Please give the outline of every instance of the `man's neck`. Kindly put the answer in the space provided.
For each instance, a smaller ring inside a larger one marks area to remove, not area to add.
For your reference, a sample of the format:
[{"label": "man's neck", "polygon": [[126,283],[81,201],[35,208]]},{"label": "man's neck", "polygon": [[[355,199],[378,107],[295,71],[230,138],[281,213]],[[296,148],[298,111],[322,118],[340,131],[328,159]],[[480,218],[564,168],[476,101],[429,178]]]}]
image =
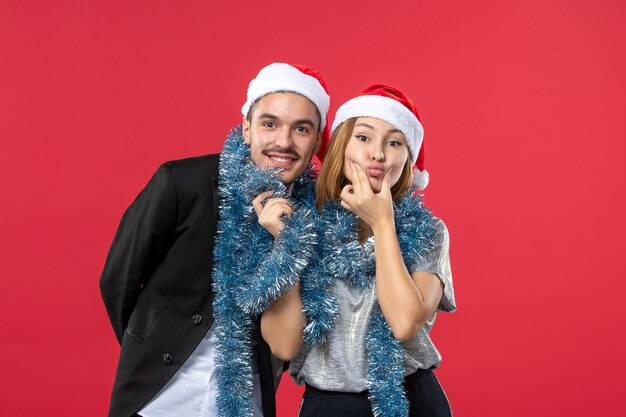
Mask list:
[{"label": "man's neck", "polygon": [[291,184],[284,184],[286,188],[285,195],[285,197],[289,197],[291,194],[294,186],[294,182],[289,183]]}]

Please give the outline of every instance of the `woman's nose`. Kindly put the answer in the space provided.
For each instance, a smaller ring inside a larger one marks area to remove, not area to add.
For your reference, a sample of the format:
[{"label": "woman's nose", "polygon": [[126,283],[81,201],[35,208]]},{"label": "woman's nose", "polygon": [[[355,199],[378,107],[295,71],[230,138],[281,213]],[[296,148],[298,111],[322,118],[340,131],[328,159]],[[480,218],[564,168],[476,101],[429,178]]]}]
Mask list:
[{"label": "woman's nose", "polygon": [[384,158],[384,154],[382,150],[383,149],[374,149],[370,154],[370,159],[374,161],[382,161]]}]

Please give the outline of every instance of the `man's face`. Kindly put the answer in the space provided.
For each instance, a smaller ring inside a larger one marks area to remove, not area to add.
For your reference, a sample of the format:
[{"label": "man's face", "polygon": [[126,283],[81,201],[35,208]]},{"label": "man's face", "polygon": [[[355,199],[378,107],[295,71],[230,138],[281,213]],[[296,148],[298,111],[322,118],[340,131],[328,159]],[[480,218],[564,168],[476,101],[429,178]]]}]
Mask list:
[{"label": "man's face", "polygon": [[303,172],[310,162],[312,156],[319,148],[321,142],[322,132],[318,133],[320,120],[315,105],[305,97],[292,93],[273,93],[263,97],[254,105],[251,120],[244,119],[243,126],[243,132],[244,141],[251,146],[251,158],[258,167],[262,169],[281,168],[279,176],[284,184],[288,185]]}]

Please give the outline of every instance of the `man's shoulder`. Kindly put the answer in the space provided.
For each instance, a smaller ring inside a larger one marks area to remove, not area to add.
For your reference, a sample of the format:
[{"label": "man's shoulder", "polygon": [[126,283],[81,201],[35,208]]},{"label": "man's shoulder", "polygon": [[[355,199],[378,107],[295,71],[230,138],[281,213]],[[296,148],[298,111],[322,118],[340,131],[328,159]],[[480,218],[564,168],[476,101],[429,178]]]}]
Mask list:
[{"label": "man's shoulder", "polygon": [[172,169],[178,170],[195,169],[206,169],[215,165],[219,165],[220,155],[221,154],[215,153],[212,154],[195,156],[189,158],[177,159],[165,162],[164,165],[166,165]]},{"label": "man's shoulder", "polygon": [[207,155],[198,156],[175,160],[168,161],[162,164],[159,170],[164,172],[173,182],[174,187],[180,192],[187,193],[203,192],[208,189],[212,189],[219,173],[219,164],[220,154],[209,154]]},{"label": "man's shoulder", "polygon": [[189,158],[179,159],[165,162],[163,165],[169,168],[174,178],[186,179],[199,177],[204,178],[209,178],[217,176],[219,166],[220,154],[210,154],[208,155],[202,155]]}]

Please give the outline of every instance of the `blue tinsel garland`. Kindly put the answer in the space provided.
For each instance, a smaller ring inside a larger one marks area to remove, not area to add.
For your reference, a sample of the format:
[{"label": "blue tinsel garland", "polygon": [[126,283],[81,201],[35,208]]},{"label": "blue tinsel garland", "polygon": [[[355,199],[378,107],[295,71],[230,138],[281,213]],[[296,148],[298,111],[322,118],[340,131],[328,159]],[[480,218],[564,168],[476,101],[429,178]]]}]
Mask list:
[{"label": "blue tinsel garland", "polygon": [[[337,300],[330,294],[330,287],[337,279],[362,288],[370,288],[375,283],[375,262],[371,239],[362,245],[358,242],[356,216],[335,202],[324,204],[323,215],[315,215],[319,238],[317,250],[318,256],[313,260],[301,279],[301,291],[307,323],[304,333],[305,343],[312,345],[324,342],[338,314]],[[368,390],[374,416],[403,417],[408,415],[408,403],[402,386],[404,349],[401,343],[395,339],[378,305],[371,314],[366,336],[366,348],[368,356]],[[416,195],[416,189],[411,189],[406,196],[394,202],[394,217],[399,243],[405,264],[412,272],[422,255],[433,248],[435,232],[433,217],[428,209],[424,207],[421,198]]]},{"label": "blue tinsel garland", "polygon": [[296,180],[289,199],[294,207],[293,215],[285,223],[280,239],[274,240],[270,233],[260,226],[251,202],[259,193],[269,190],[276,190],[274,197],[284,197],[286,188],[274,174],[258,169],[255,164],[249,161],[250,148],[243,140],[240,126],[231,131],[224,144],[219,165],[220,218],[217,228],[217,238],[214,253],[213,285],[215,296],[213,307],[215,320],[217,393],[216,402],[221,416],[226,417],[252,416],[252,353],[250,340],[253,321],[258,313],[262,312],[293,285],[309,262],[315,249],[316,237],[312,216],[314,209],[314,186],[312,172],[310,168]]}]

